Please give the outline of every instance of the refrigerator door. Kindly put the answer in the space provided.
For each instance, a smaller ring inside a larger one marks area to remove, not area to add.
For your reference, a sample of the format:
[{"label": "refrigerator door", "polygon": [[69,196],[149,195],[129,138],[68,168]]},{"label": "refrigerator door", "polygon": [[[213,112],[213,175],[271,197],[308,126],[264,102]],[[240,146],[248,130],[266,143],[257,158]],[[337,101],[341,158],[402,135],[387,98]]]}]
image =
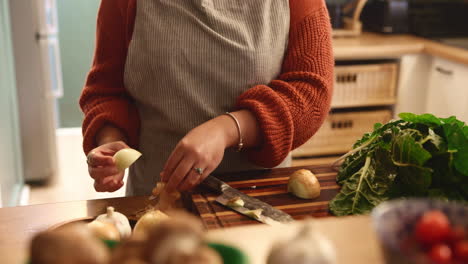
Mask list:
[{"label": "refrigerator door", "polygon": [[27,182],[45,182],[53,178],[57,171],[56,142],[55,134],[57,125],[56,96],[60,96],[62,89],[61,72],[58,43],[55,33],[57,28],[55,22],[54,8],[55,1],[33,0],[16,0],[10,2],[15,60],[17,91],[18,95],[24,177]]},{"label": "refrigerator door", "polygon": [[60,61],[60,57],[59,46],[57,37],[50,37],[46,38],[42,38],[38,40],[39,42],[41,56],[42,70],[44,78],[44,82],[46,89],[44,90],[44,94],[46,97],[59,98],[63,96],[63,87],[61,67]]},{"label": "refrigerator door", "polygon": [[0,178],[0,207],[5,206],[17,206],[19,199],[19,195],[24,185],[22,166],[20,137],[18,111],[15,80],[13,58],[13,54],[10,28],[8,2],[7,0],[0,0],[0,96],[0,111],[2,114],[2,120],[0,123],[0,167],[1,171]]},{"label": "refrigerator door", "polygon": [[34,6],[37,13],[38,25],[37,31],[40,36],[51,35],[56,35],[58,32],[58,20],[57,15],[56,0],[34,0]]}]

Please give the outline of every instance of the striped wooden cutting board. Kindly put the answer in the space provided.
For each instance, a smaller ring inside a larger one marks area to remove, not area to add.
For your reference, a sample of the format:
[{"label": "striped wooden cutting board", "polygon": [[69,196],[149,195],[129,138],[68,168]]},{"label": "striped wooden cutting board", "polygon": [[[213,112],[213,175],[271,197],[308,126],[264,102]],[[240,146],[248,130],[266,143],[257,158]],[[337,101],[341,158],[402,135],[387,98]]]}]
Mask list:
[{"label": "striped wooden cutting board", "polygon": [[[328,209],[328,203],[339,192],[339,187],[336,183],[336,170],[329,166],[312,166],[308,167],[301,167],[274,169],[270,170],[254,171],[218,176],[222,180],[229,184],[230,186],[286,212],[296,219],[301,219],[308,216],[321,217],[330,216]],[[185,203],[191,208],[193,212],[201,216],[202,221],[207,229],[211,229],[258,223],[258,222],[225,207],[215,201],[217,195],[207,189],[200,187],[187,197],[190,204]],[[312,200],[306,200],[298,198],[287,192],[287,183],[289,175],[293,172],[301,168],[308,169],[312,171],[317,177],[321,185],[321,196]]]}]

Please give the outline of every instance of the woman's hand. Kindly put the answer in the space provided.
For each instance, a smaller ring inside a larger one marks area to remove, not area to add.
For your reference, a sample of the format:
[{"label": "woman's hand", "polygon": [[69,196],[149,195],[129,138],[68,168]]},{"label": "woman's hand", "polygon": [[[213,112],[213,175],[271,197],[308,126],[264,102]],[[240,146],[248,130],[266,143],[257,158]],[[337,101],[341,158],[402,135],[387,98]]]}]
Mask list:
[{"label": "woman's hand", "polygon": [[[177,145],[168,159],[161,174],[161,180],[167,183],[166,187],[169,191],[174,190],[184,191],[191,189],[200,183],[212,172],[216,169],[222,160],[226,148],[236,146],[239,141],[239,133],[235,121],[227,115],[221,115],[204,123],[190,131]],[[246,110],[242,110],[233,113],[240,123],[244,144],[245,147],[256,146],[259,142],[261,137],[259,128],[256,120],[252,113]],[[202,174],[196,171],[197,168],[202,169]]]},{"label": "woman's hand", "polygon": [[106,143],[90,151],[87,157],[88,166],[88,170],[90,175],[94,180],[94,187],[96,191],[101,192],[113,192],[119,189],[124,185],[123,181],[124,175],[124,171],[119,171],[113,159],[113,155],[118,151],[125,148],[129,148],[124,142],[120,141],[116,141],[114,142]]},{"label": "woman's hand", "polygon": [[[204,180],[220,163],[224,155],[225,148],[238,137],[235,125],[227,116],[219,116],[193,129],[183,138],[179,142],[169,157],[161,173],[161,180],[167,183],[166,187],[168,191],[177,190],[182,191],[191,189]],[[196,171],[195,168],[200,168],[202,173]]]}]

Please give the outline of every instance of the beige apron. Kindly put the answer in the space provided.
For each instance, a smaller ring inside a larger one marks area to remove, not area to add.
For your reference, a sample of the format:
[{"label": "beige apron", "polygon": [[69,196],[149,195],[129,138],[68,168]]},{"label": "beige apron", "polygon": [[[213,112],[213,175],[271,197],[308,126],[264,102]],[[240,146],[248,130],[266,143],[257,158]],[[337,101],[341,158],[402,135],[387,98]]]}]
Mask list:
[{"label": "beige apron", "polygon": [[[279,75],[287,44],[289,29],[289,0],[137,0],[136,20],[127,58],[124,77],[126,89],[135,100],[141,118],[140,151],[144,154],[131,168],[127,185],[127,195],[145,195],[150,193],[157,180],[164,164],[174,147],[183,136],[194,127],[227,111],[231,111],[236,99],[241,93],[258,84],[267,84]],[[227,149],[224,158],[216,172],[237,171],[260,168],[247,161],[244,154]]]}]

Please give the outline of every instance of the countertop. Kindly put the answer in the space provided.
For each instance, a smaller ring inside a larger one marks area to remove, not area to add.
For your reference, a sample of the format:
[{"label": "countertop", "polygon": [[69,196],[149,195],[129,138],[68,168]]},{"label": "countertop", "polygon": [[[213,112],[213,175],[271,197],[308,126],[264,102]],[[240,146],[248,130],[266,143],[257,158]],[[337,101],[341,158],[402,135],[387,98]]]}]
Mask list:
[{"label": "countertop", "polygon": [[[58,224],[84,218],[94,217],[105,212],[106,206],[113,206],[116,210],[134,219],[136,212],[144,208],[150,203],[145,195],[138,197],[130,197],[57,203],[7,208],[0,208],[0,253],[2,263],[23,263],[27,258],[29,241],[36,233]],[[357,217],[344,217],[340,218],[332,217],[316,218],[316,227],[335,244],[337,251],[338,263],[384,263],[381,251],[371,224],[371,220],[367,215]],[[209,240],[227,243],[241,248],[251,259],[251,264],[263,264],[270,248],[274,241],[285,239],[294,234],[301,222],[298,221],[292,224],[272,227],[259,224],[245,225],[229,228],[209,230],[208,235]],[[256,171],[251,171],[244,174],[239,173],[235,175],[243,178],[252,176],[252,180],[260,180],[264,177],[288,177],[292,171],[302,168],[314,170],[325,167],[321,165]],[[230,178],[234,175],[225,175]],[[323,180],[319,176],[319,181]],[[328,188],[325,184],[324,189]]]},{"label": "countertop", "polygon": [[364,32],[359,37],[339,37],[333,38],[333,45],[335,60],[371,59],[382,58],[394,58],[409,54],[426,54],[439,57],[456,62],[468,65],[468,50],[461,48],[451,46],[431,40],[411,35],[388,35]]}]

